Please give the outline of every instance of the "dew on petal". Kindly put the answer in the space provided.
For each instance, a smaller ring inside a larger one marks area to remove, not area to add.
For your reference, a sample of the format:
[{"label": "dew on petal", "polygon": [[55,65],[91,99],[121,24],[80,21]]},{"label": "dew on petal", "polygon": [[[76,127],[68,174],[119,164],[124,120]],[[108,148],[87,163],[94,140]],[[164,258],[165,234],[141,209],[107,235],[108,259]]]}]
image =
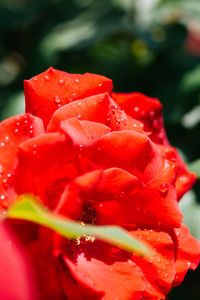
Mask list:
[{"label": "dew on petal", "polygon": [[1,200],[5,200],[6,198],[6,196],[5,195],[1,195],[0,198]]},{"label": "dew on petal", "polygon": [[78,120],[79,118],[80,120],[82,116],[79,112],[77,115]]},{"label": "dew on petal", "polygon": [[64,80],[62,79],[60,79],[59,82],[60,85],[63,85],[64,84]]},{"label": "dew on petal", "polygon": [[159,190],[161,196],[163,197],[167,196],[167,195],[169,188],[168,184],[166,183],[164,183],[160,185]]},{"label": "dew on petal", "polygon": [[51,78],[47,75],[44,76],[44,77],[46,81],[49,81],[50,79]]},{"label": "dew on petal", "polygon": [[56,96],[54,100],[56,104],[58,104],[62,101],[61,100],[59,96]]},{"label": "dew on petal", "polygon": [[75,82],[78,83],[79,83],[79,79],[75,79]]},{"label": "dew on petal", "polygon": [[137,112],[139,111],[139,107],[134,107],[134,111]]}]

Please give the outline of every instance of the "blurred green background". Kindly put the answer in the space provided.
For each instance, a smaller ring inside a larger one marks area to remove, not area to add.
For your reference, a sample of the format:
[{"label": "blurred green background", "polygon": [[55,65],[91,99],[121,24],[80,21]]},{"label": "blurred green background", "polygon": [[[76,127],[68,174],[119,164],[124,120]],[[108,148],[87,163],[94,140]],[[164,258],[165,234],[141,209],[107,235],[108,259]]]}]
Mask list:
[{"label": "blurred green background", "polygon": [[[200,0],[81,0],[0,0],[0,120],[24,111],[23,80],[42,72],[50,66],[72,73],[80,73],[89,72],[101,74],[113,79],[115,91],[127,92],[138,91],[160,99],[164,106],[164,115],[167,132],[171,143],[179,149],[187,162],[200,174],[200,164],[198,160],[200,153]],[[198,182],[193,191],[186,195],[182,201],[181,206],[185,216],[185,222],[190,228],[193,235],[200,239],[200,185]],[[199,270],[188,274],[182,286],[173,290],[168,299],[200,300]]]}]

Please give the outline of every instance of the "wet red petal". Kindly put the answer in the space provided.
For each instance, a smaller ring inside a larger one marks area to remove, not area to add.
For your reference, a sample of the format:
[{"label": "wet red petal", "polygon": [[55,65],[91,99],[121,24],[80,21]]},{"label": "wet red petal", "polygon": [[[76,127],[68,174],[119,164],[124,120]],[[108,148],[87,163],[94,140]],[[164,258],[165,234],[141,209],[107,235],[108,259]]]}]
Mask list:
[{"label": "wet red petal", "polygon": [[194,270],[198,266],[200,259],[200,245],[198,241],[190,235],[189,229],[184,225],[177,229],[174,229],[175,237],[176,260],[175,265],[176,275],[172,286],[176,286],[180,284],[184,278],[184,277],[189,268],[190,269]]},{"label": "wet red petal", "polygon": [[134,263],[130,261],[126,262],[116,262],[110,265],[106,264],[102,261],[92,258],[91,260],[87,260],[84,256],[84,253],[78,256],[76,263],[71,262],[67,257],[63,257],[70,270],[73,276],[80,285],[81,289],[81,284],[85,285],[88,289],[82,289],[83,294],[85,299],[101,299],[101,297],[106,300],[115,300],[117,295],[118,299],[122,300],[131,299],[138,300],[142,299],[142,297],[145,286],[143,275],[141,271]]},{"label": "wet red petal", "polygon": [[50,207],[54,207],[66,184],[74,177],[78,174],[76,167],[71,164],[71,160],[76,156],[79,150],[73,146],[70,140],[67,140],[64,134],[56,133],[49,133],[32,139],[25,142],[20,145],[18,155],[19,161],[16,174],[15,183],[15,187],[18,193],[22,193],[31,192],[40,197],[43,202],[47,204],[51,203]]},{"label": "wet red petal", "polygon": [[[146,182],[145,180],[142,185],[140,181],[133,187],[131,192],[123,195],[119,193],[106,201],[103,201],[107,198],[99,199],[99,204],[97,205],[98,219],[98,224],[117,224],[123,226],[148,226],[155,228],[171,228],[180,226],[183,218],[177,202],[176,190],[174,185],[177,171],[173,163],[164,160],[162,166],[157,170],[157,174]],[[109,186],[106,187],[109,193]]]},{"label": "wet red petal", "polygon": [[60,106],[68,103],[75,100],[84,98],[92,95],[96,95],[101,93],[108,92],[110,93],[112,89],[112,81],[109,79],[103,76],[87,73],[82,75],[78,74],[71,74],[50,68],[43,73],[36,76],[27,81],[24,81],[24,88],[26,104],[26,112],[29,112],[43,119],[45,126],[46,127],[52,115]]},{"label": "wet red petal", "polygon": [[153,142],[164,144],[168,144],[168,142],[163,125],[162,114],[162,104],[157,99],[149,97],[140,93],[112,93],[112,97],[115,101],[123,109],[124,109],[127,114],[133,118],[140,121],[144,124],[144,128],[147,132],[151,132],[150,137]]},{"label": "wet red petal", "polygon": [[162,157],[160,152],[154,144],[150,140],[146,135],[142,134],[132,131],[125,131],[113,132],[109,133],[100,138],[100,139],[97,143],[96,149],[93,160],[94,161],[107,168],[110,167],[117,167],[122,168],[137,176],[140,179],[147,180],[148,178],[152,178],[156,174],[158,169],[160,169],[162,162]]},{"label": "wet red petal", "polygon": [[150,258],[143,258],[133,254],[132,258],[133,262],[137,264],[141,269],[144,275],[146,286],[144,294],[144,299],[165,299],[166,294],[170,291],[171,285],[174,278],[175,273],[174,264],[174,247],[173,242],[168,233],[149,230],[138,230],[132,233],[132,235],[140,239],[144,243],[153,249],[154,253]]},{"label": "wet red petal", "polygon": [[72,140],[73,144],[80,147],[80,148],[84,147],[88,147],[97,141],[102,136],[106,134],[110,131],[110,128],[100,123],[93,122],[89,121],[80,121],[76,118],[72,118],[61,122],[61,128],[66,135]]},{"label": "wet red petal", "polygon": [[122,197],[129,191],[134,187],[140,184],[139,180],[128,172],[122,169],[113,167],[114,168],[110,168],[103,171],[102,177],[100,180],[96,189],[97,190],[98,198],[102,198],[101,201],[107,200],[112,196],[118,198],[118,197]]},{"label": "wet red petal", "polygon": [[43,125],[41,120],[28,114],[24,115],[20,115],[12,117],[0,123],[0,134],[1,138],[0,145],[0,179],[1,183],[0,188],[0,211],[3,211],[11,203],[15,196],[15,192],[13,188],[13,173],[16,167],[17,163],[17,156],[18,146],[23,142],[33,137],[38,135],[43,134],[44,130]]},{"label": "wet red petal", "polygon": [[105,124],[107,124],[107,117],[110,107],[110,99],[108,93],[104,93],[106,94],[102,94],[88,97],[81,100],[74,101],[63,106],[56,110],[52,116],[52,117],[48,125],[47,130],[48,132],[59,131],[61,121],[63,121],[70,118],[76,117],[81,120],[86,120],[100,123]]},{"label": "wet red petal", "polygon": [[186,165],[185,164],[181,158],[177,150],[171,146],[167,145],[168,146],[159,145],[159,147],[167,159],[172,160],[176,163],[178,164],[179,168],[176,181],[176,186],[177,196],[179,200],[193,185],[197,179],[196,175],[192,172],[189,172]]}]

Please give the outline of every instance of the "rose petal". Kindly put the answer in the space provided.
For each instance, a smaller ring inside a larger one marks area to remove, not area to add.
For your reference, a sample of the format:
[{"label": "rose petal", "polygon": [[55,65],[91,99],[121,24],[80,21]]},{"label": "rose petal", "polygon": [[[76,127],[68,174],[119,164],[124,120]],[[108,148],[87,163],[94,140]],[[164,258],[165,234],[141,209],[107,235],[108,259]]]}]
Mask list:
[{"label": "rose petal", "polygon": [[168,146],[159,145],[159,147],[160,149],[167,159],[175,161],[178,164],[179,168],[176,181],[176,188],[178,199],[180,199],[193,185],[197,179],[196,175],[192,172],[189,172],[185,164],[181,158],[177,150],[174,148],[168,145]]},{"label": "rose petal", "polygon": [[[161,168],[157,170],[157,174],[152,178],[150,182],[145,182],[145,180],[143,185],[140,184],[136,185],[129,194],[124,193],[124,195],[118,194],[117,197],[111,197],[106,201],[97,196],[99,202],[96,208],[98,215],[98,224],[117,224],[123,226],[131,226],[146,227],[150,226],[153,228],[171,228],[180,226],[182,221],[183,217],[177,202],[176,190],[174,185],[176,177],[177,170],[174,166],[174,164],[164,160]],[[108,192],[109,190],[109,186],[107,186]]]},{"label": "rose petal", "polygon": [[[133,262],[129,261],[127,263],[121,262],[116,262],[110,265],[106,264],[102,261],[94,258],[87,260],[83,254],[78,256],[76,264],[74,263],[64,256],[64,261],[68,266],[73,276],[79,284],[85,299],[101,299],[101,297],[106,300],[115,300],[117,296],[117,298],[121,300],[132,299],[138,300],[142,298],[143,293],[145,286],[142,273],[140,270]],[[87,289],[82,288],[83,284]]]},{"label": "rose petal", "polygon": [[173,242],[168,233],[149,230],[139,230],[132,232],[133,236],[141,239],[141,241],[154,249],[154,255],[149,258],[144,259],[136,255],[133,255],[132,259],[141,269],[143,273],[145,278],[146,288],[144,294],[144,299],[165,299],[166,294],[168,294],[170,290],[172,281],[173,281],[175,273],[174,266],[174,247]]},{"label": "rose petal", "polygon": [[37,298],[37,289],[33,274],[33,269],[24,250],[13,234],[5,223],[1,222],[0,225],[0,245],[1,243],[0,252],[0,279],[0,299],[13,300],[26,300],[28,299],[33,300]]},{"label": "rose petal", "polygon": [[184,225],[183,224],[180,228],[176,229],[174,229],[175,237],[176,259],[175,265],[176,275],[173,284],[173,286],[177,286],[182,282],[187,271],[190,269],[194,270],[198,266],[200,259],[200,245],[198,241],[190,235],[189,229]]},{"label": "rose petal", "polygon": [[101,94],[93,96],[88,97],[81,100],[74,101],[63,106],[57,109],[52,116],[52,117],[48,125],[47,130],[49,132],[59,131],[61,121],[63,121],[71,118],[76,117],[81,120],[86,120],[100,123],[105,124],[107,124],[107,116],[109,112],[110,106],[110,99],[108,93],[104,93],[106,94]]},{"label": "rose petal", "polygon": [[59,213],[75,220],[79,219],[82,211],[83,209],[84,201],[82,197],[82,194],[90,191],[98,182],[102,174],[102,170],[94,170],[96,171],[89,172],[77,177],[70,185],[66,186],[61,196],[55,209],[55,212]]},{"label": "rose petal", "polygon": [[66,184],[74,178],[78,173],[75,165],[71,163],[72,159],[76,156],[79,150],[73,146],[70,140],[67,140],[64,134],[56,133],[49,133],[27,141],[20,145],[18,155],[19,161],[16,174],[15,185],[16,190],[19,194],[29,192],[31,192],[40,197],[41,200],[52,208],[56,205],[56,203]]},{"label": "rose petal", "polygon": [[140,184],[139,180],[134,176],[128,172],[122,169],[113,167],[105,170],[104,169],[102,177],[100,180],[96,189],[97,190],[97,194],[96,196],[102,201],[110,199],[110,197],[123,197],[123,195],[132,189],[136,186]]},{"label": "rose petal", "polygon": [[24,81],[24,88],[26,104],[26,112],[29,112],[39,117],[43,120],[46,127],[51,117],[55,110],[57,110],[60,105],[66,104],[74,100],[81,99],[89,96],[98,94],[106,92],[111,92],[112,88],[112,81],[106,77],[94,74],[87,73],[82,75],[78,74],[71,74],[50,68],[48,70],[34,77],[27,81]]},{"label": "rose petal", "polygon": [[[61,285],[59,281],[59,277],[58,273],[56,269],[56,264],[50,251],[49,250],[51,246],[49,244],[48,246],[48,250],[47,252],[45,248],[47,244],[38,240],[29,245],[28,251],[30,255],[31,259],[34,264],[35,268],[37,283],[39,293],[38,297],[33,299],[46,299],[53,300],[55,299],[64,300],[65,298]],[[26,298],[25,300],[29,299],[30,298]],[[20,299],[22,298],[18,298],[16,300]],[[48,235],[48,233],[45,234]]]},{"label": "rose petal", "polygon": [[43,125],[41,120],[28,114],[20,115],[9,118],[0,123],[0,134],[1,138],[0,147],[0,182],[1,180],[0,189],[0,211],[4,211],[12,201],[15,197],[15,192],[12,185],[13,177],[13,173],[16,167],[17,163],[17,156],[18,146],[23,142],[33,137],[38,135],[43,134],[44,130]]},{"label": "rose petal", "polygon": [[110,128],[100,123],[93,122],[89,121],[80,121],[76,118],[72,118],[61,122],[61,128],[66,135],[71,139],[74,145],[81,147],[88,147],[97,141],[102,136],[106,134],[110,131]]},{"label": "rose petal", "polygon": [[109,133],[101,137],[96,146],[97,151],[95,151],[93,161],[107,168],[110,167],[118,167],[126,170],[135,175],[140,179],[146,180],[150,177],[151,178],[156,174],[158,169],[160,169],[162,163],[162,159],[160,151],[157,148],[150,140],[146,135],[142,134],[132,131],[125,131],[113,132]]},{"label": "rose petal", "polygon": [[162,111],[162,104],[157,99],[149,97],[140,93],[112,93],[112,97],[128,115],[137,120],[143,122],[145,131],[152,132],[149,136],[153,142],[164,144],[168,144],[168,142],[165,131],[163,126]]}]

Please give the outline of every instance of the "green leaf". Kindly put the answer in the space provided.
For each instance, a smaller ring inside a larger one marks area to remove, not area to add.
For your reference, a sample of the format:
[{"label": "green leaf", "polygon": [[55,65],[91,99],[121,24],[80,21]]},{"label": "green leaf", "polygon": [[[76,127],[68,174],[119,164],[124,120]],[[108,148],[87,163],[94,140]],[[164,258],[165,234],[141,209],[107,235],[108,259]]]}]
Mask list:
[{"label": "green leaf", "polygon": [[196,173],[197,176],[200,180],[200,159],[198,159],[192,162],[188,165],[189,170],[195,173]]},{"label": "green leaf", "polygon": [[130,252],[135,252],[142,256],[150,256],[152,253],[150,249],[145,245],[140,242],[135,238],[132,237],[128,232],[121,228],[117,226],[105,226],[83,225],[79,223],[55,214],[43,206],[30,195],[21,195],[17,200],[9,209],[7,215],[9,218],[20,219],[30,221],[47,227],[55,231],[61,235],[69,239],[73,239],[82,237],[87,236],[94,236],[113,245]]}]

